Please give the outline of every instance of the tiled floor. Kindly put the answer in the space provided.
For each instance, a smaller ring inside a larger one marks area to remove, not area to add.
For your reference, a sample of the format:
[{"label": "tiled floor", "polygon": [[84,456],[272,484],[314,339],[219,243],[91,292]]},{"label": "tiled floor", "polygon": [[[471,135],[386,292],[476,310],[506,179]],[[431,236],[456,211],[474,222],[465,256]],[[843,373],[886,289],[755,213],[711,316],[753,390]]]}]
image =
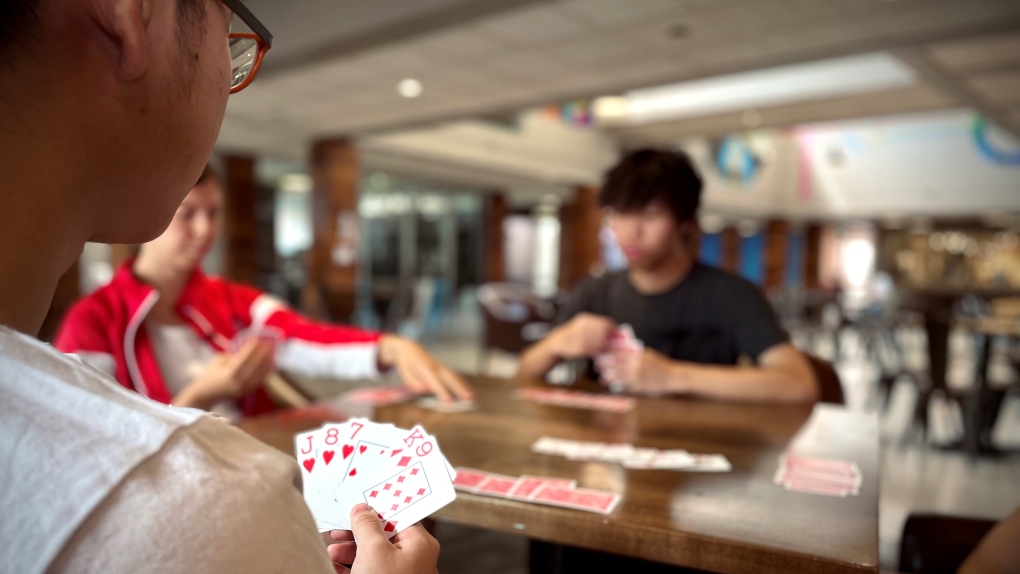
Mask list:
[{"label": "tiled floor", "polygon": [[[910,381],[902,380],[894,386],[882,419],[882,462],[880,508],[880,561],[884,569],[895,570],[898,563],[898,544],[904,521],[911,512],[930,512],[997,519],[1007,515],[1020,505],[1020,398],[1014,395],[1004,404],[994,436],[998,447],[1014,451],[997,458],[982,458],[972,464],[962,453],[943,451],[925,442],[910,427],[915,392]],[[437,527],[437,535],[443,546],[440,569],[443,574],[473,573],[524,574],[527,570],[527,542],[522,537],[475,530],[441,522]],[[856,409],[878,408],[873,384],[877,367],[867,360],[853,332],[846,334],[842,341],[843,357],[838,367],[846,392],[848,407]],[[426,343],[446,363],[464,372],[475,372],[478,364],[478,338],[462,333],[458,336]],[[930,442],[952,438],[960,428],[959,413],[946,403],[932,407]],[[970,360],[966,338],[958,334],[951,341],[950,385],[966,385]],[[509,377],[515,370],[515,358],[495,352],[489,359],[488,374]],[[909,332],[906,337],[909,365],[923,365],[923,334]],[[998,379],[1014,376],[1002,363],[992,366]],[[824,355],[832,351],[819,344],[817,351]]]}]

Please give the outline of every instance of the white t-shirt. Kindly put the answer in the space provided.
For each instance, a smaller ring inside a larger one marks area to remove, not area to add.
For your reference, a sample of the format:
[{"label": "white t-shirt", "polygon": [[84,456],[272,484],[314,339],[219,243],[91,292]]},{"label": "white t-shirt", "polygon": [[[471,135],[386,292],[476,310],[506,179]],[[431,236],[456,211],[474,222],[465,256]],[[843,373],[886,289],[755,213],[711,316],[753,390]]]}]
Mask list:
[{"label": "white t-shirt", "polygon": [[24,574],[50,573],[225,572],[254,573],[335,572],[300,493],[300,474],[294,461],[206,412],[163,406],[123,387],[91,367],[25,335],[0,326],[0,571]]},{"label": "white t-shirt", "polygon": [[[145,325],[166,387],[171,396],[176,397],[191,382],[196,378],[215,356],[216,352],[208,343],[199,337],[193,328],[187,325],[176,325],[147,321]],[[234,401],[224,401],[214,406],[209,410],[233,422],[241,420],[242,414]]]}]

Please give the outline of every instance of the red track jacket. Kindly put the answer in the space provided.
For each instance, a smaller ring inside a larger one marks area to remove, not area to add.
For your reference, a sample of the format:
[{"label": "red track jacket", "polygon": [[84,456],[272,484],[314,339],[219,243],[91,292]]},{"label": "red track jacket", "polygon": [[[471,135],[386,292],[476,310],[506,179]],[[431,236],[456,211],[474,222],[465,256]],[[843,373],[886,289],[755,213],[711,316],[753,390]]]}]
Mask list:
[{"label": "red track jacket", "polygon": [[[277,369],[319,377],[358,378],[377,376],[377,345],[380,334],[351,327],[321,324],[305,319],[281,302],[253,288],[206,276],[196,269],[175,306],[179,318],[194,329],[196,333],[217,351],[226,351],[237,332],[253,326],[272,327],[282,333],[284,340],[275,352]],[[55,346],[64,353],[76,353],[87,363],[113,377],[122,385],[161,403],[169,404],[172,398],[165,385],[154,350],[144,325],[146,317],[160,295],[156,289],[138,279],[132,272],[133,259],[119,269],[111,283],[78,301],[70,310],[57,335]],[[261,388],[240,399],[239,406],[246,417],[272,410],[275,406]]]}]

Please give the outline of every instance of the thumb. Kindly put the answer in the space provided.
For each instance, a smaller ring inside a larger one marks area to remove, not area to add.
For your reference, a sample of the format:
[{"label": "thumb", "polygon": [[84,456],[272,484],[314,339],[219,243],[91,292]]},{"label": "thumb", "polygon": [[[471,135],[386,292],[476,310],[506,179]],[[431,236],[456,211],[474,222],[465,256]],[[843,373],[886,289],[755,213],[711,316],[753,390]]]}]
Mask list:
[{"label": "thumb", "polygon": [[382,523],[376,512],[372,508],[365,504],[357,504],[352,508],[350,518],[351,527],[355,540],[359,547],[377,545],[381,543],[386,544],[388,540],[383,528]]}]

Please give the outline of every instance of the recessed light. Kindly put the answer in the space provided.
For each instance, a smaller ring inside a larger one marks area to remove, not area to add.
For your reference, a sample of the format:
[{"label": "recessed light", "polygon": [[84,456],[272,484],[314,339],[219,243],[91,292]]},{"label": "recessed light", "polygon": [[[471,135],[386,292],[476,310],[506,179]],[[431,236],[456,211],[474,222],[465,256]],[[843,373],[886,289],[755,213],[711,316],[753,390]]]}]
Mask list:
[{"label": "recessed light", "polygon": [[402,97],[411,99],[419,97],[423,93],[423,88],[422,84],[418,79],[408,78],[399,82],[397,88],[398,92]]}]

